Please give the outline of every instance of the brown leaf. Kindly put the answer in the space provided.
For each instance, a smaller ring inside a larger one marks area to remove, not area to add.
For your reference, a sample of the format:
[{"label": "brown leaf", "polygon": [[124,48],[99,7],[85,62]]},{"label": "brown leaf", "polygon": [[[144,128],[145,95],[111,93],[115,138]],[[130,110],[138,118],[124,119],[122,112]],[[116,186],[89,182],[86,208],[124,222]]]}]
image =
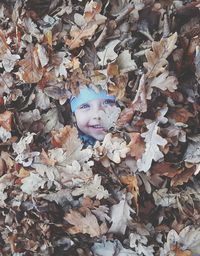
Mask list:
[{"label": "brown leaf", "polygon": [[52,131],[52,137],[51,142],[54,147],[61,147],[61,148],[65,146],[66,147],[70,146],[69,145],[68,143],[70,139],[74,137],[78,137],[78,132],[76,128],[75,127],[65,126],[65,127],[60,129],[57,133],[57,131]]},{"label": "brown leaf", "polygon": [[133,196],[134,203],[137,209],[137,213],[138,211],[138,207],[139,209],[138,202],[139,190],[137,178],[135,175],[130,175],[132,176],[120,176],[120,182],[121,180],[122,184],[124,184],[128,186],[128,190]]},{"label": "brown leaf", "polygon": [[113,79],[114,83],[109,83],[108,88],[109,95],[110,94],[116,96],[117,100],[121,100],[124,97],[126,86],[128,79],[128,78],[127,74],[122,74],[124,75],[119,75],[114,77]]},{"label": "brown leaf", "polygon": [[168,162],[164,162],[160,163],[156,163],[152,166],[150,172],[151,170],[151,175],[155,175],[156,174],[160,176],[165,176],[171,178],[175,177],[176,175],[181,173],[183,170],[184,169],[180,168],[179,169],[174,165]]},{"label": "brown leaf", "polygon": [[192,256],[193,255],[191,251],[187,250],[185,250],[179,249],[181,248],[177,245],[175,245],[174,247],[173,245],[172,252],[175,253],[175,256]]},{"label": "brown leaf", "polygon": [[128,145],[129,149],[130,147],[130,155],[134,157],[135,157],[136,160],[140,159],[145,150],[145,145],[144,141],[140,135],[140,133],[134,132],[136,133],[131,133],[130,136],[131,136],[131,140],[129,144]]},{"label": "brown leaf", "polygon": [[135,112],[135,110],[133,106],[131,106],[131,107],[123,109],[123,111],[122,111],[118,120],[117,123],[118,126],[122,127],[127,124],[131,121]]},{"label": "brown leaf", "polygon": [[158,42],[154,41],[152,44],[152,50],[148,50],[146,53],[147,62],[143,63],[144,66],[147,70],[146,76],[149,78],[155,77],[159,74],[165,71],[166,67],[168,64],[167,58],[176,47],[175,44],[177,40],[177,33],[174,33],[173,35],[168,38],[163,38]]},{"label": "brown leaf", "polygon": [[83,45],[86,39],[90,39],[94,34],[98,26],[95,24],[91,25],[93,26],[87,26],[82,29],[79,29],[76,25],[72,26],[70,33],[70,35],[72,39],[66,39],[65,42],[69,47],[70,49],[74,49],[79,47]]},{"label": "brown leaf", "polygon": [[19,74],[26,83],[36,83],[40,81],[42,79],[44,71],[44,68],[42,68],[38,65],[37,61],[37,48],[32,45],[28,45],[27,49],[27,53],[25,54],[25,58],[19,61],[19,65],[22,67],[19,70]]},{"label": "brown leaf", "polygon": [[11,131],[12,129],[12,112],[8,111],[6,111],[1,114],[0,115],[0,125],[5,129],[8,131]]},{"label": "brown leaf", "polygon": [[99,236],[106,232],[104,231],[106,230],[101,230],[101,226],[99,226],[98,222],[95,216],[96,215],[93,215],[89,209],[88,210],[85,217],[78,212],[79,211],[70,210],[70,213],[66,214],[64,218],[67,221],[74,226],[70,228],[68,228],[68,232],[72,233],[70,234],[75,234],[79,233],[88,234],[92,237]]},{"label": "brown leaf", "polygon": [[133,109],[136,111],[143,112],[143,113],[147,111],[147,100],[146,89],[145,82],[146,84],[145,75],[143,74],[140,80],[139,85],[135,98],[132,103]]},{"label": "brown leaf", "polygon": [[42,162],[47,165],[50,166],[55,166],[56,160],[55,160],[51,158],[49,158],[49,156],[45,151],[43,148],[42,151],[40,155],[41,157]]},{"label": "brown leaf", "polygon": [[184,185],[182,184],[187,183],[194,173],[196,169],[195,167],[191,167],[193,168],[186,169],[182,172],[176,175],[171,181],[171,186],[172,186],[176,187],[174,186]]},{"label": "brown leaf", "polygon": [[171,115],[170,113],[170,118],[176,121],[176,122],[187,123],[187,122],[190,117],[194,117],[194,115],[190,112],[184,108],[178,108],[180,109],[176,109]]}]

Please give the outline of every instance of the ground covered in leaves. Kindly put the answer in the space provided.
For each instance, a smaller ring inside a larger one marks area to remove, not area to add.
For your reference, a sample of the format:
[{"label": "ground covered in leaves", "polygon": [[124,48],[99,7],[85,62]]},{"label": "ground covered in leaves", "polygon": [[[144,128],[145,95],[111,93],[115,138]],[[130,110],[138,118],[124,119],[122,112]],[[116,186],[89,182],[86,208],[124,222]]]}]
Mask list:
[{"label": "ground covered in leaves", "polygon": [[[130,256],[172,255],[183,256],[200,255],[200,184],[199,180],[200,162],[200,95],[200,1],[160,0],[104,0],[100,1],[48,0],[8,0],[0,2],[0,143],[1,150],[0,161],[0,247],[1,255],[19,255]],[[115,111],[102,112],[102,119],[108,131],[103,142],[97,142],[94,147],[84,147],[78,137],[77,130],[72,124],[68,99],[79,92],[78,84],[87,84],[97,90],[102,87],[119,100]]]}]

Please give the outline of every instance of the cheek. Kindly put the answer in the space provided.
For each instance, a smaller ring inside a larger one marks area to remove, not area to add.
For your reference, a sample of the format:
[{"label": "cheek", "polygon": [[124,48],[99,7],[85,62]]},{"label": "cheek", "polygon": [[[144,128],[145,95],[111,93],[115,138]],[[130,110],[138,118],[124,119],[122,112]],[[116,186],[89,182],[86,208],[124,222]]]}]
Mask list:
[{"label": "cheek", "polygon": [[75,111],[75,115],[76,121],[78,126],[81,126],[87,124],[88,120],[87,115],[83,113],[76,113]]}]

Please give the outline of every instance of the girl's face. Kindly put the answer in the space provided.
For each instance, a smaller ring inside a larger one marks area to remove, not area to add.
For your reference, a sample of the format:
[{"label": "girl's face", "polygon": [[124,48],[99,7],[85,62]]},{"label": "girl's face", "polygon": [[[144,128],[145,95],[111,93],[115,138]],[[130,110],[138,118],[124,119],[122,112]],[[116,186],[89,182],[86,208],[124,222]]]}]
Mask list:
[{"label": "girl's face", "polygon": [[74,113],[75,113],[76,120],[78,128],[85,134],[90,136],[96,139],[97,140],[103,140],[106,134],[106,132],[104,128],[101,123],[100,112],[100,110],[104,110],[109,106],[115,106],[115,102],[114,100],[106,99],[95,99],[83,104],[78,107]]}]

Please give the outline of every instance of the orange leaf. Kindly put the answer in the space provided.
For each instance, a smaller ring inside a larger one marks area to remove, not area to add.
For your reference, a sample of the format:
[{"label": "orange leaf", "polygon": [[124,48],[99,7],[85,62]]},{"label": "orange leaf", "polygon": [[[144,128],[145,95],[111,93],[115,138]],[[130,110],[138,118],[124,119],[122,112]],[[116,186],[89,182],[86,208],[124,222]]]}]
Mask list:
[{"label": "orange leaf", "polygon": [[30,175],[30,172],[25,169],[26,168],[21,167],[19,171],[18,177],[20,178],[24,178]]},{"label": "orange leaf", "polygon": [[177,122],[187,123],[187,122],[190,117],[194,117],[194,115],[190,112],[188,111],[184,108],[178,108],[180,109],[176,109],[170,116],[170,118],[175,120]]},{"label": "orange leaf", "polygon": [[129,146],[130,150],[130,152],[131,156],[135,157],[136,160],[143,158],[142,157],[143,152],[144,154],[145,149],[145,145],[144,141],[141,136],[140,133],[134,132],[136,133],[131,133],[131,140],[128,146]]},{"label": "orange leaf", "polygon": [[6,111],[1,114],[0,115],[0,125],[5,129],[8,131],[11,131],[12,127],[11,129],[12,121],[12,112],[8,111]]},{"label": "orange leaf", "polygon": [[54,147],[62,147],[66,144],[70,137],[78,137],[78,133],[76,128],[75,127],[65,126],[65,127],[60,129],[59,132],[53,131],[52,132],[52,137],[51,142]]},{"label": "orange leaf", "polygon": [[122,183],[123,184],[128,186],[128,191],[132,193],[135,205],[137,209],[137,213],[138,211],[138,200],[139,190],[137,181],[137,177],[133,175],[129,176],[120,176],[120,180]]},{"label": "orange leaf", "polygon": [[108,76],[114,76],[119,75],[119,68],[117,64],[112,63],[108,63],[107,68],[107,72]]},{"label": "orange leaf", "polygon": [[50,29],[45,35],[45,37],[47,41],[48,45],[52,47],[52,39],[53,41],[52,37],[53,39],[52,32]]},{"label": "orange leaf", "polygon": [[192,252],[188,250],[184,250],[183,252],[183,250],[178,247],[180,246],[175,245],[172,250],[173,250],[173,251],[175,254],[175,256],[192,256]]}]

